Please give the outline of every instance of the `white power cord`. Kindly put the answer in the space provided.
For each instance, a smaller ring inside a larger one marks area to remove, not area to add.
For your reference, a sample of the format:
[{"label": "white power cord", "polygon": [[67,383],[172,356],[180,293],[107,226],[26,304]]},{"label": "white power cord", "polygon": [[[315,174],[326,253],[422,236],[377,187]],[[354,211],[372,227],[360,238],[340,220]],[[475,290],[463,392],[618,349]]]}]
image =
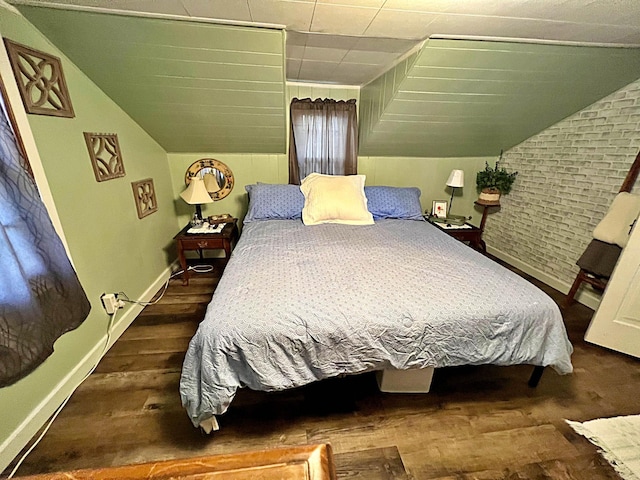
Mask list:
[{"label": "white power cord", "polygon": [[[148,306],[156,304],[164,295],[168,287],[170,280],[184,272],[184,270],[179,270],[172,273],[165,283],[159,296],[153,300],[148,302],[144,302],[140,300],[133,300],[129,298],[125,292],[118,292],[118,299],[124,302],[135,304],[143,306]],[[188,271],[193,271],[197,273],[207,273],[212,271],[214,267],[211,265],[194,265],[187,268]]]},{"label": "white power cord", "polygon": [[212,271],[214,267],[211,265],[196,265],[188,267],[188,270],[191,270],[196,272],[197,273],[207,273]]}]

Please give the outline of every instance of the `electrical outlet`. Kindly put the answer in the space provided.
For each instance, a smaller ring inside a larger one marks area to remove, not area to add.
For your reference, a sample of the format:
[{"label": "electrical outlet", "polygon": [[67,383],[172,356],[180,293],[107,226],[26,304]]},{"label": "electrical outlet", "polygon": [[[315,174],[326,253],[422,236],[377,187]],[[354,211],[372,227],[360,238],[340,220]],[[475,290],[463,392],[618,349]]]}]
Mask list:
[{"label": "electrical outlet", "polygon": [[117,294],[109,293],[101,295],[101,300],[104,308],[109,315],[113,314],[119,308],[125,307],[123,302],[117,298]]}]

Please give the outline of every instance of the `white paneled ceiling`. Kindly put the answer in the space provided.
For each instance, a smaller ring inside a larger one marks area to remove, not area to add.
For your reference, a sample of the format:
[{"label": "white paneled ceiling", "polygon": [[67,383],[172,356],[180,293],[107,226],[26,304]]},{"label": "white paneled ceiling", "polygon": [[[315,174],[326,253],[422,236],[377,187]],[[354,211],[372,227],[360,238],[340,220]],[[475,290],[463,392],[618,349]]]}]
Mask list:
[{"label": "white paneled ceiling", "polygon": [[353,85],[364,85],[388,70],[402,57],[430,36],[462,36],[528,39],[555,42],[606,43],[640,46],[640,0],[54,0],[12,0],[13,3],[94,9],[98,11],[130,14],[134,12],[188,19],[201,19],[249,25],[282,26],[287,32],[287,57],[286,74],[288,80]]}]

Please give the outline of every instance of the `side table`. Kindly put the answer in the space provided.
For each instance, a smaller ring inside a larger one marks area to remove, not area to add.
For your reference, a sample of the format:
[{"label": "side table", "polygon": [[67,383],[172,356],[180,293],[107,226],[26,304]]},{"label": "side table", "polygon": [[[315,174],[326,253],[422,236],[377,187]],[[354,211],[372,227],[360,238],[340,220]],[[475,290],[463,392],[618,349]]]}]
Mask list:
[{"label": "side table", "polygon": [[471,247],[486,254],[486,245],[482,238],[483,230],[471,224],[467,223],[463,225],[457,225],[437,222],[429,218],[427,219],[430,223],[449,235],[458,240],[464,242],[468,242]]},{"label": "side table", "polygon": [[217,233],[202,233],[190,234],[186,232],[192,227],[187,224],[174,238],[176,241],[179,261],[183,272],[183,285],[186,286],[189,282],[189,273],[186,259],[184,252],[188,250],[194,251],[198,251],[201,259],[203,259],[203,250],[208,249],[224,249],[226,260],[231,256],[232,246],[237,240],[239,235],[237,224],[237,219],[233,219],[233,221],[226,223],[221,232]]},{"label": "side table", "polygon": [[481,221],[480,226],[480,230],[484,231],[484,229],[488,213],[488,210],[492,207],[500,207],[500,202],[487,204],[488,203],[482,203],[478,201],[475,201],[474,204],[483,209],[483,212]]}]

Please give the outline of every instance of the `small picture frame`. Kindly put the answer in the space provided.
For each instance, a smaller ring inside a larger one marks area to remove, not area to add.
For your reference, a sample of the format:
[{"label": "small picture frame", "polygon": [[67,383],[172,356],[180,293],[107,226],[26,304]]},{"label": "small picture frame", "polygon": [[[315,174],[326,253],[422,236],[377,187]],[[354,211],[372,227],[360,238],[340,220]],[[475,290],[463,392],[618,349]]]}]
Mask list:
[{"label": "small picture frame", "polygon": [[447,216],[447,212],[448,202],[446,201],[434,200],[432,204],[432,215],[438,218],[446,218]]}]

